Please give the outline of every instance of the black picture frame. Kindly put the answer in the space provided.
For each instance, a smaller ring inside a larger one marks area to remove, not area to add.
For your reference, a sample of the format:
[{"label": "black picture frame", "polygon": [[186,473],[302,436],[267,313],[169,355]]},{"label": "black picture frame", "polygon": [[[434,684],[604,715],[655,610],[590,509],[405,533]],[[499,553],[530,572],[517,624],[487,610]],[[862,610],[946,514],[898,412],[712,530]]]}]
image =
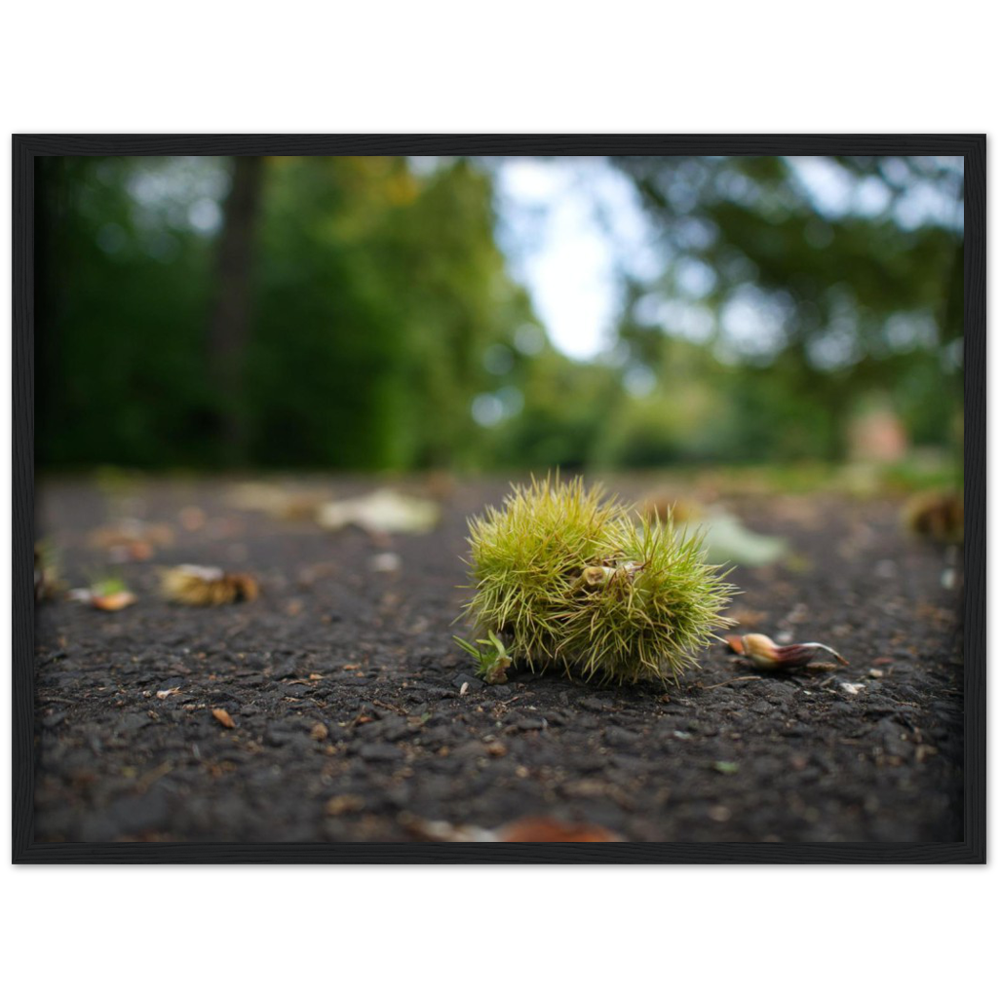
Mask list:
[{"label": "black picture frame", "polygon": [[[16,863],[360,863],[427,864],[498,863],[531,864],[625,863],[770,864],[887,863],[985,863],[986,857],[986,202],[986,136],[980,134],[820,135],[177,135],[16,135],[12,137],[13,214],[12,355],[13,446],[12,809],[12,860]],[[965,157],[964,349],[965,353],[965,672],[964,840],[953,843],[774,844],[770,843],[437,844],[34,843],[33,838],[34,766],[34,616],[33,583],[34,503],[34,182],[36,158],[51,156],[239,155],[350,155],[510,155],[948,155]]]}]

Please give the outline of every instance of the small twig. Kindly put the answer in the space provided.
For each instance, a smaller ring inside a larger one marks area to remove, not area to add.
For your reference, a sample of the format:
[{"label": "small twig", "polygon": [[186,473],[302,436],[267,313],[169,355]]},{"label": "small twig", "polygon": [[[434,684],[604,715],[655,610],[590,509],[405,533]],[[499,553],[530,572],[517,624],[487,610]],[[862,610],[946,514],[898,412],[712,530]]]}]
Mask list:
[{"label": "small twig", "polygon": [[398,706],[393,705],[378,699],[372,698],[371,703],[376,706],[393,712],[402,717],[409,717],[410,713]]}]

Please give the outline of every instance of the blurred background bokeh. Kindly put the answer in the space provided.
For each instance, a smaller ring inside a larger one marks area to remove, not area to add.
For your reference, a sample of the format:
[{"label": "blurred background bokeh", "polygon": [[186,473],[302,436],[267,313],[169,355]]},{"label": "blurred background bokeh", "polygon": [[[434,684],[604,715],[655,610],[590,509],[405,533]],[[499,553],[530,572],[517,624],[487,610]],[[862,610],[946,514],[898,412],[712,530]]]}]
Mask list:
[{"label": "blurred background bokeh", "polygon": [[245,157],[44,158],[37,177],[36,458],[39,471],[76,471],[105,466],[172,471],[267,469],[482,472],[539,469],[764,468],[809,482],[845,468],[866,468],[914,486],[959,480],[962,436],[963,166],[961,158],[915,157],[554,158]]}]

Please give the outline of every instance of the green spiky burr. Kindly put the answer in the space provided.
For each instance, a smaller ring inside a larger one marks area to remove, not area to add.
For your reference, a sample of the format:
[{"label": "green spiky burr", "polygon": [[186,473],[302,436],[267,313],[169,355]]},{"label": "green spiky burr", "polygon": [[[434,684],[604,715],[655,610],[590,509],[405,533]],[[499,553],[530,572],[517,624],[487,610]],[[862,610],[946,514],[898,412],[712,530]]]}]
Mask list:
[{"label": "green spiky burr", "polygon": [[661,521],[655,513],[636,517],[632,509],[607,496],[599,485],[588,489],[580,478],[565,483],[551,476],[526,486],[514,486],[499,509],[491,507],[470,520],[470,575],[474,594],[464,610],[478,635],[489,636],[478,659],[481,674],[490,682],[505,677],[505,670],[497,671],[495,660],[525,665],[534,671],[555,667],[587,680],[633,683],[644,680],[676,679],[695,662],[698,651],[713,641],[715,629],[731,624],[721,615],[734,591],[718,567],[705,563],[699,533],[675,529],[671,518]]}]

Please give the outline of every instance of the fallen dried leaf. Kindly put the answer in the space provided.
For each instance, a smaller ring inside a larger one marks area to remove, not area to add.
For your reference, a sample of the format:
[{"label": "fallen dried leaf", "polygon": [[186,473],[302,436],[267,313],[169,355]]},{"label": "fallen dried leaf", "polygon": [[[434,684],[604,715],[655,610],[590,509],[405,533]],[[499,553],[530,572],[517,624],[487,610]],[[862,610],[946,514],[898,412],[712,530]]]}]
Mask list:
[{"label": "fallen dried leaf", "polygon": [[317,521],[321,526],[330,530],[339,530],[352,524],[376,536],[382,536],[393,533],[408,533],[421,534],[431,531],[436,525],[440,515],[439,505],[434,501],[407,496],[389,489],[380,489],[368,495],[324,504],[317,513]]},{"label": "fallen dried leaf", "polygon": [[918,494],[909,501],[903,512],[904,525],[913,533],[940,543],[961,544],[964,538],[964,504],[962,496],[954,491],[938,491]]},{"label": "fallen dried leaf", "polygon": [[226,728],[235,728],[235,723],[228,712],[224,709],[216,708],[212,710],[212,715],[220,724]]},{"label": "fallen dried leaf", "polygon": [[261,511],[277,518],[292,520],[309,519],[315,517],[317,510],[328,498],[328,494],[323,492],[289,489],[273,483],[249,482],[236,485],[230,492],[229,501],[232,506],[242,510]]},{"label": "fallen dried leaf", "polygon": [[253,601],[259,596],[259,587],[254,577],[248,574],[229,574],[216,567],[206,567],[187,564],[168,569],[162,572],[162,587],[165,597],[172,602],[192,606],[213,606],[243,601]]},{"label": "fallen dried leaf", "polygon": [[750,634],[741,636],[742,656],[750,660],[760,669],[774,669],[807,667],[821,650],[830,654],[842,665],[848,665],[848,661],[837,652],[824,644],[816,642],[798,643],[787,645],[778,645],[768,636],[761,634]]},{"label": "fallen dried leaf", "polygon": [[569,824],[544,817],[529,817],[506,825],[498,831],[498,840],[502,842],[554,842],[558,843],[577,842],[620,842],[624,839],[610,830],[601,826],[589,824]]},{"label": "fallen dried leaf", "polygon": [[337,816],[347,812],[356,812],[361,810],[364,806],[364,801],[360,796],[353,794],[343,794],[332,797],[326,804],[325,811],[327,816]]},{"label": "fallen dried leaf", "polygon": [[438,842],[469,843],[473,842],[486,843],[548,842],[557,843],[582,842],[620,842],[624,839],[607,828],[590,824],[571,824],[547,817],[525,817],[492,830],[470,825],[456,825],[443,821],[431,821],[404,815],[401,820],[410,831],[424,839]]},{"label": "fallen dried leaf", "polygon": [[92,594],[90,600],[91,605],[96,609],[108,612],[117,612],[136,603],[137,599],[135,595],[125,589],[108,594]]},{"label": "fallen dried leaf", "polygon": [[161,700],[165,700],[172,695],[180,692],[180,687],[171,687],[173,688],[161,690],[156,692],[156,697]]}]

